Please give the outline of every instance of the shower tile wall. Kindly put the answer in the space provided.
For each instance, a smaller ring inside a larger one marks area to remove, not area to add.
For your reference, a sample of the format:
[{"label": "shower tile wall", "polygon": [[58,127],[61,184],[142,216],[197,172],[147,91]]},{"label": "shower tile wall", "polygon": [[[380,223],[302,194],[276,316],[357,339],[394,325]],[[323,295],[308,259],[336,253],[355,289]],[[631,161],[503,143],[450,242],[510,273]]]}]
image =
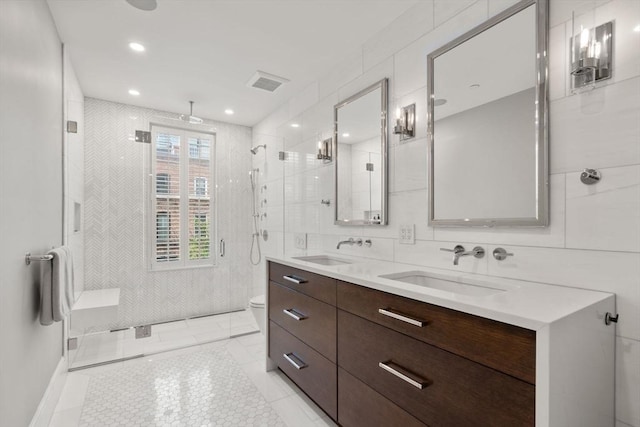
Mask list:
[{"label": "shower tile wall", "polygon": [[[585,1],[550,0],[550,188],[551,226],[539,229],[500,229],[432,228],[427,223],[426,54],[517,2],[513,0],[423,0],[354,52],[339,65],[253,128],[254,144],[272,140],[289,153],[286,161],[278,161],[277,151],[254,161],[254,166],[267,171],[265,178],[283,191],[279,205],[269,205],[282,216],[269,219],[269,226],[278,228],[282,236],[278,244],[266,246],[267,255],[301,255],[322,252],[353,255],[485,275],[543,282],[548,284],[615,292],[621,320],[617,327],[616,396],[617,426],[640,427],[640,267],[640,54],[640,32],[634,30],[640,23],[640,2],[636,0],[593,1],[598,22],[615,19],[616,35],[613,79],[589,93],[572,97],[568,84],[567,48],[573,8],[584,7]],[[389,163],[389,225],[381,228],[341,227],[333,225],[334,182],[332,167],[315,159],[317,141],[332,135],[333,105],[384,77],[390,78],[390,110],[416,102],[417,138],[401,143],[395,135],[390,136]],[[488,257],[453,265],[449,256],[438,248],[482,245],[489,253],[498,245],[516,254],[502,263]],[[599,169],[604,177],[598,185],[587,187],[579,182],[579,173],[586,167]],[[336,241],[351,236],[373,239],[371,248],[344,246],[337,252]],[[399,224],[415,224],[416,245],[399,244]],[[294,233],[308,233],[308,250],[301,250],[294,247]],[[331,209],[319,203],[322,199],[332,198]]]},{"label": "shower tile wall", "polygon": [[[183,127],[181,122],[161,118],[177,117],[177,114],[158,111],[96,99],[85,98],[86,143],[85,156],[85,289],[121,288],[117,322],[109,325],[99,325],[92,330],[104,330],[240,309],[247,307],[252,278],[248,258],[251,234],[251,204],[248,172],[251,166],[249,151],[251,140],[251,128],[218,122],[205,121],[205,125],[216,128],[216,192],[217,239],[226,239],[226,257],[216,259],[216,266],[168,271],[149,271],[146,259],[147,225],[146,199],[151,184],[149,174],[151,146],[132,141],[135,130],[148,130],[150,122]],[[218,245],[214,242],[216,254]]]}]

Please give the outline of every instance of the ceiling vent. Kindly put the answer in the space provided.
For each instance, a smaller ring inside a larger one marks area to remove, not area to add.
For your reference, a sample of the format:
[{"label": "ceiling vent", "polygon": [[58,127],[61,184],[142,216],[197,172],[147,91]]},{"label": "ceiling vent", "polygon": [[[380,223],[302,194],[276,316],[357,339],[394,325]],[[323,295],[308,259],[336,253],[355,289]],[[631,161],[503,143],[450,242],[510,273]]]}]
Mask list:
[{"label": "ceiling vent", "polygon": [[284,83],[290,82],[288,79],[271,74],[263,72],[258,70],[250,80],[247,84],[248,87],[252,87],[268,91],[273,92]]}]

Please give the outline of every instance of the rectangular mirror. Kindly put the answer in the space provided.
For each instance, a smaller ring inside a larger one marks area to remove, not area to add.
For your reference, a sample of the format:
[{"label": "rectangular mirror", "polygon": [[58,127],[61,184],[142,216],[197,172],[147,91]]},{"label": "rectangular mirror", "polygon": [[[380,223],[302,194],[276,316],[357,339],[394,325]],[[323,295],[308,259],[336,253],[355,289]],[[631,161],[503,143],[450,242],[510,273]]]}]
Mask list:
[{"label": "rectangular mirror", "polygon": [[334,107],[334,163],[336,200],[335,207],[335,225],[387,225],[387,114],[388,80],[384,79],[375,84],[346,99]]},{"label": "rectangular mirror", "polygon": [[548,221],[547,86],[547,0],[524,0],[483,24],[428,55],[428,85],[429,177],[429,225],[440,226],[546,226]]}]

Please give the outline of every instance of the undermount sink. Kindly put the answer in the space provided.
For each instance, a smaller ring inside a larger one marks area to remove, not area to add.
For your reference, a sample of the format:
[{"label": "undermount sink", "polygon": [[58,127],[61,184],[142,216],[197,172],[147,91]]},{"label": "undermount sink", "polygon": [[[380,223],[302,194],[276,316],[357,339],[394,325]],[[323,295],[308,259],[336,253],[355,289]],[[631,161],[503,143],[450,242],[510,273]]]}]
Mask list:
[{"label": "undermount sink", "polygon": [[294,259],[324,265],[330,266],[351,264],[353,262],[345,260],[324,255],[319,255],[315,256],[311,256],[291,257]]},{"label": "undermount sink", "polygon": [[433,277],[422,271],[410,271],[384,275],[380,275],[379,277],[403,282],[462,295],[473,296],[487,296],[506,291],[505,289],[495,288],[481,285],[464,283],[436,278]]}]

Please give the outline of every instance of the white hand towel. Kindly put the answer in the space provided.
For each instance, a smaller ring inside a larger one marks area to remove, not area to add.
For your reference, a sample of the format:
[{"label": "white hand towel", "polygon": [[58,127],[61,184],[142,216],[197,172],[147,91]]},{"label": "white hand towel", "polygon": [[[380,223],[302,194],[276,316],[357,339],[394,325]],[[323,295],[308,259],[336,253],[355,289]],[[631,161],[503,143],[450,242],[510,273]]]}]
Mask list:
[{"label": "white hand towel", "polygon": [[40,324],[46,326],[53,324],[52,303],[52,262],[41,262],[40,299]]},{"label": "white hand towel", "polygon": [[66,246],[50,250],[49,254],[53,255],[53,259],[51,262],[51,291],[52,313],[54,321],[60,321],[69,315],[73,301],[73,268],[72,261],[70,257],[70,252]]}]

